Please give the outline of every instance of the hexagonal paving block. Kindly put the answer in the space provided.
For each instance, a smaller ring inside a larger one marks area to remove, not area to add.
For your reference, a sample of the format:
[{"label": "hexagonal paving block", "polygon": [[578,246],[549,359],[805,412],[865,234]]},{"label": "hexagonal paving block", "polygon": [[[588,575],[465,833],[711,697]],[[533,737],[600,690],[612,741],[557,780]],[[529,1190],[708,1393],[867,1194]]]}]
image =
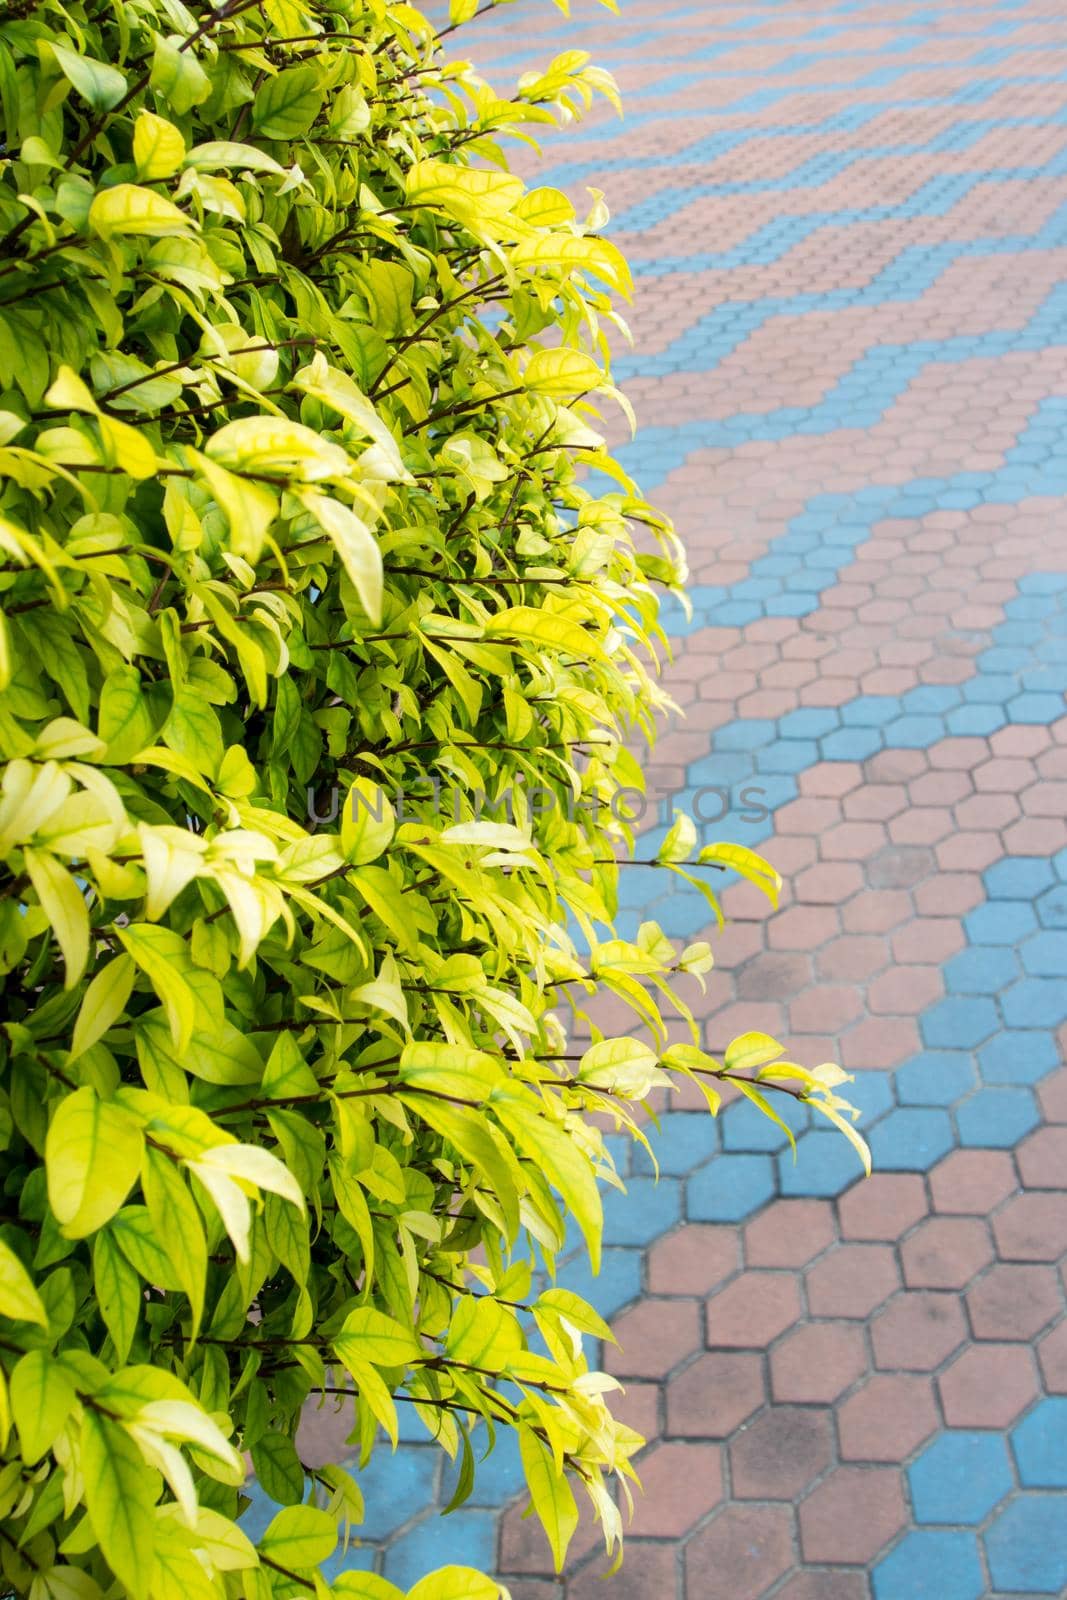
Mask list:
[{"label": "hexagonal paving block", "polygon": [[982,1600],[987,1592],[977,1539],[965,1533],[942,1530],[913,1529],[874,1569],[872,1579],[875,1600],[901,1600],[905,1597],[938,1596],[940,1600]]},{"label": "hexagonal paving block", "polygon": [[1018,1188],[1018,1179],[1010,1156],[1003,1152],[970,1150],[956,1150],[930,1172],[930,1188],[935,1209],[941,1213],[986,1215]]},{"label": "hexagonal paving block", "polygon": [[669,1381],[666,1392],[667,1432],[672,1435],[712,1439],[725,1439],[764,1403],[766,1398],[761,1357],[753,1353],[731,1352],[710,1352],[702,1355]]},{"label": "hexagonal paving block", "polygon": [[747,1264],[751,1267],[802,1267],[828,1246],[836,1237],[832,1209],[828,1202],[814,1199],[783,1199],[772,1204],[744,1228],[744,1248]]},{"label": "hexagonal paving block", "polygon": [[875,1374],[841,1405],[836,1415],[841,1458],[854,1461],[901,1462],[938,1428],[938,1415],[930,1379],[915,1374]]},{"label": "hexagonal paving block", "polygon": [[976,1086],[977,1078],[973,1054],[960,1050],[956,1051],[925,1051],[912,1058],[897,1071],[895,1081],[898,1098],[902,1104],[950,1106]]},{"label": "hexagonal paving block", "polygon": [[1000,1033],[980,1047],[976,1055],[983,1082],[990,1085],[1007,1084],[1036,1084],[1045,1078],[1061,1059],[1052,1036],[1048,1031],[1011,1029]]},{"label": "hexagonal paving block", "polygon": [[801,1503],[798,1516],[802,1551],[806,1561],[863,1564],[872,1561],[908,1521],[898,1470],[889,1468],[844,1466],[836,1469]]},{"label": "hexagonal paving block", "polygon": [[[621,1571],[611,1582],[616,1591],[611,1600],[643,1600],[650,1595],[673,1596],[676,1579],[676,1553],[670,1544],[636,1539],[628,1543],[625,1574]],[[602,1546],[592,1561],[575,1577],[569,1580],[567,1586],[568,1600],[603,1600],[607,1587],[604,1580],[605,1563]],[[553,1583],[544,1600],[557,1600],[559,1586]],[[509,1582],[509,1588],[514,1600],[522,1600],[521,1593]],[[542,1600],[538,1594],[530,1600]]]},{"label": "hexagonal paving block", "polygon": [[1003,1428],[1011,1425],[1032,1402],[1038,1392],[1038,1383],[1031,1351],[1026,1346],[1003,1344],[971,1345],[961,1353],[937,1379],[945,1418],[951,1428]]},{"label": "hexagonal paving block", "polygon": [[876,1316],[871,1325],[871,1336],[876,1366],[890,1370],[931,1371],[938,1367],[957,1349],[966,1337],[966,1324],[956,1295],[935,1292],[909,1290],[901,1294]]},{"label": "hexagonal paving block", "polygon": [[[718,1592],[732,1596],[732,1600],[757,1600],[793,1565],[792,1516],[786,1507],[728,1505],[689,1541],[685,1552],[686,1600],[705,1600],[708,1595]],[[648,1591],[648,1595],[662,1594],[666,1600],[669,1590]]]},{"label": "hexagonal paving block", "polygon": [[1020,1086],[1005,1087],[986,1087],[969,1096],[957,1109],[956,1123],[961,1143],[969,1147],[1012,1148],[1037,1125],[1040,1119],[1036,1100],[1030,1088]]},{"label": "hexagonal paving block", "polygon": [[775,1170],[771,1157],[759,1154],[732,1154],[728,1159],[715,1159],[695,1173],[687,1182],[687,1209],[690,1220],[708,1222],[737,1222],[750,1215],[773,1197],[775,1192]]},{"label": "hexagonal paving block", "polygon": [[1022,1181],[1026,1187],[1067,1189],[1067,1126],[1045,1126],[1029,1136],[1018,1148],[1016,1156]]},{"label": "hexagonal paving block", "polygon": [[720,1451],[716,1445],[672,1441],[659,1443],[641,1454],[639,1469],[644,1493],[635,1497],[634,1514],[629,1527],[635,1537],[654,1535],[658,1537],[681,1538],[721,1502],[723,1488]]},{"label": "hexagonal paving block", "polygon": [[839,1200],[838,1207],[843,1236],[848,1239],[892,1242],[898,1239],[927,1213],[926,1193],[922,1178],[916,1175],[890,1175],[876,1172],[872,1177],[855,1185]]},{"label": "hexagonal paving block", "polygon": [[739,1268],[740,1262],[736,1228],[700,1224],[688,1224],[662,1237],[651,1247],[646,1258],[649,1289],[653,1294],[684,1295],[707,1293]]},{"label": "hexagonal paving block", "polygon": [[1028,1191],[1013,1198],[993,1220],[992,1225],[999,1256],[1008,1261],[1052,1262],[1067,1252],[1067,1193]]},{"label": "hexagonal paving block", "polygon": [[784,1338],[770,1354],[771,1391],[776,1401],[806,1404],[830,1403],[846,1392],[867,1369],[867,1359],[862,1334],[856,1326],[840,1323],[814,1323],[799,1326]]},{"label": "hexagonal paving block", "polygon": [[605,1369],[619,1377],[663,1378],[700,1347],[702,1329],[699,1304],[696,1300],[650,1298],[642,1300],[615,1320],[614,1330],[618,1344],[604,1347]]},{"label": "hexagonal paving block", "polygon": [[1064,1516],[1062,1494],[1025,1494],[1010,1504],[997,1516],[984,1539],[992,1582],[999,1591],[1060,1595],[1067,1582],[1067,1520]]},{"label": "hexagonal paving block", "polygon": [[776,1592],[776,1600],[868,1600],[868,1591],[865,1576],[858,1571],[844,1568],[809,1568],[800,1571]]},{"label": "hexagonal paving block", "polygon": [[1067,1321],[1060,1323],[1040,1341],[1037,1350],[1042,1373],[1046,1387],[1051,1393],[1062,1394],[1067,1393]]},{"label": "hexagonal paving block", "polygon": [[910,1288],[961,1289],[993,1259],[993,1250],[987,1226],[975,1217],[933,1217],[925,1221],[901,1245],[900,1251],[905,1283]]},{"label": "hexagonal paving block", "polygon": [[806,1273],[806,1290],[810,1314],[819,1317],[840,1317],[864,1319],[901,1285],[894,1252],[887,1244],[840,1244]]},{"label": "hexagonal paving block", "polygon": [[747,1270],[722,1289],[713,1294],[706,1303],[707,1343],[709,1348],[764,1348],[800,1317],[801,1305],[795,1274],[779,1271]]},{"label": "hexagonal paving block", "polygon": [[1011,1440],[1021,1483],[1027,1488],[1067,1488],[1067,1398],[1056,1397],[1043,1399],[1013,1430]]},{"label": "hexagonal paving block", "polygon": [[829,1415],[822,1409],[772,1405],[738,1433],[729,1446],[732,1488],[736,1498],[793,1500],[829,1467],[832,1457],[832,1434]]},{"label": "hexagonal paving block", "polygon": [[992,1000],[981,996],[970,995],[966,997],[950,997],[938,1003],[923,1015],[920,1026],[924,1042],[930,1047],[973,1049],[996,1032],[1000,1026],[999,1014]]},{"label": "hexagonal paving block", "polygon": [[1063,1307],[1061,1288],[1054,1272],[1049,1267],[998,1263],[966,1295],[968,1314],[975,1337],[982,1340],[1030,1340],[1060,1314]]},{"label": "hexagonal paving block", "polygon": [[869,1141],[873,1162],[882,1171],[926,1171],[944,1157],[953,1147],[955,1141],[950,1118],[944,1110],[932,1107],[905,1106],[892,1111],[872,1129]]},{"label": "hexagonal paving block", "polygon": [[922,1523],[979,1525],[1015,1485],[1006,1443],[1001,1435],[983,1431],[950,1430],[942,1434],[924,1449],[907,1471],[915,1520]]}]

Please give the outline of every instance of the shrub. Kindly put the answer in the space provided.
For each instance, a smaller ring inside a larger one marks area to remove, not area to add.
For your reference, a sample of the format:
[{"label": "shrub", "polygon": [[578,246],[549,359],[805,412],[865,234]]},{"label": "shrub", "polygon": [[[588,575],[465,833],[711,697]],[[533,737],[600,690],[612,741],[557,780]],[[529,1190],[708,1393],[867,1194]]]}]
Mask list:
[{"label": "shrub", "polygon": [[[612,934],[619,860],[633,845],[623,796],[642,782],[626,737],[651,734],[667,699],[656,685],[657,589],[685,583],[677,539],[606,451],[595,406],[613,400],[607,336],[630,281],[597,199],[583,222],[563,195],[509,175],[497,138],[570,117],[613,83],[572,51],[501,99],[467,66],[446,64],[432,26],[413,6],[382,1],[9,0],[0,23],[4,262],[0,269],[0,747],[3,1223],[0,1227],[0,1557],[6,1590],[38,1600],[184,1600],[326,1591],[319,1569],[363,1513],[357,1470],[303,1468],[292,1439],[304,1407],[354,1395],[354,1445],[363,1464],[405,1404],[461,1466],[457,1501],[471,1488],[473,1424],[516,1429],[534,1502],[560,1561],[577,1518],[572,1482],[587,1491],[613,1548],[622,1528],[607,1481],[630,1477],[638,1436],[613,1420],[581,1339],[607,1333],[590,1306],[558,1287],[534,1294],[526,1244],[550,1266],[572,1215],[596,1264],[609,1159],[596,1111],[643,1139],[633,1105],[680,1075],[703,1085],[712,1112],[724,1077],[773,1115],[757,1082],[802,1096],[846,1129],[837,1069],[789,1066],[775,1041],[747,1034],[720,1059],[666,1040],[661,1002],[692,1021],[674,983],[711,965],[707,944],[678,949],[650,922],[630,941]],[[775,895],[774,870],[738,846],[705,846],[680,816],[657,855],[668,872],[731,868]],[[626,1003],[643,1032],[570,1050],[565,1025],[601,990]],[[244,1452],[281,1510],[255,1547],[242,1530]],[[411,1591],[420,1600],[496,1595],[491,1579],[450,1568]],[[350,1597],[396,1594],[384,1581],[351,1572],[335,1586]]]}]

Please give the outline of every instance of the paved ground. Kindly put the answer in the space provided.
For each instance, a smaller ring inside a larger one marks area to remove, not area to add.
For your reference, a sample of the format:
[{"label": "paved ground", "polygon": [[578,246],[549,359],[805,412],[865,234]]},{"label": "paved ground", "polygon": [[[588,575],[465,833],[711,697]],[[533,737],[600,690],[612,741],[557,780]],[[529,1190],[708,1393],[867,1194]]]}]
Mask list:
[{"label": "paved ground", "polygon": [[[854,1068],[878,1175],[864,1185],[847,1145],[798,1121],[800,1162],[745,1105],[730,1106],[716,1127],[684,1104],[663,1118],[659,1187],[637,1162],[626,1201],[609,1204],[606,1272],[594,1288],[577,1252],[563,1274],[612,1316],[623,1347],[604,1359],[629,1384],[624,1410],[651,1438],[624,1573],[605,1589],[593,1544],[580,1536],[572,1576],[557,1586],[541,1536],[510,1501],[521,1481],[511,1455],[484,1469],[472,1506],[443,1523],[421,1513],[438,1491],[439,1457],[425,1445],[378,1457],[367,1485],[377,1546],[360,1553],[401,1583],[448,1558],[496,1567],[518,1600],[861,1600],[958,1600],[1067,1593],[1067,1071],[1062,1067],[1067,1001],[1067,16],[1043,0],[625,2],[619,22],[584,6],[568,39],[616,69],[627,93],[627,124],[598,120],[571,136],[548,181],[607,189],[618,237],[639,268],[635,353],[618,364],[646,428],[623,454],[687,536],[694,576],[692,623],[671,614],[680,645],[670,681],[688,716],[661,744],[651,778],[657,795],[699,799],[713,836],[760,845],[791,881],[782,910],[770,917],[740,888],[706,1007],[709,1045],[753,1025],[787,1039],[799,1059]],[[550,56],[557,13],[526,0],[481,27],[495,87]],[[675,936],[704,929],[704,904],[637,868],[628,879],[628,922],[650,912]]]}]

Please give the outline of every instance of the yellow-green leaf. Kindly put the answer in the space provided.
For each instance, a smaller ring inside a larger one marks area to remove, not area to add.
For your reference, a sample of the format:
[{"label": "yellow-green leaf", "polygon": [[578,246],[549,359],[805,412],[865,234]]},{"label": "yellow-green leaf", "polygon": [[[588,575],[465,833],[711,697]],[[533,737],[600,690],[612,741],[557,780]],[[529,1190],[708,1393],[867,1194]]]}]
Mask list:
[{"label": "yellow-green leaf", "polygon": [[557,1572],[561,1572],[567,1549],[578,1524],[578,1513],[573,1494],[564,1475],[558,1471],[550,1453],[529,1427],[518,1425],[521,1460],[533,1507],[546,1533]]},{"label": "yellow-green leaf", "polygon": [[94,1532],[108,1566],[133,1600],[147,1600],[154,1543],[153,1506],[158,1495],[158,1478],[147,1468],[139,1450],[121,1427],[89,1407],[83,1412],[81,1467],[86,1505]]},{"label": "yellow-green leaf", "polygon": [[90,924],[86,902],[73,877],[53,855],[26,847],[24,851],[24,862],[29,878],[62,952],[65,965],[65,986],[68,990],[77,982],[87,964],[89,952]]},{"label": "yellow-green leaf", "polygon": [[13,1320],[31,1322],[47,1328],[48,1316],[37,1290],[26,1269],[15,1253],[7,1244],[0,1240],[0,1315]]},{"label": "yellow-green leaf", "polygon": [[259,1542],[260,1555],[284,1567],[302,1570],[318,1566],[332,1555],[337,1543],[337,1529],[333,1519],[323,1511],[307,1506],[284,1507],[269,1523]]},{"label": "yellow-green leaf", "polygon": [[153,181],[169,177],[180,168],[185,157],[185,141],[179,129],[166,119],[148,111],[141,111],[134,124],[133,152],[138,177],[144,180]]},{"label": "yellow-green leaf", "polygon": [[130,956],[124,953],[117,956],[99,971],[88,986],[75,1023],[71,1044],[71,1059],[74,1060],[102,1038],[123,1013],[132,990],[136,969]]},{"label": "yellow-green leaf", "polygon": [[91,229],[105,239],[114,236],[140,236],[157,238],[189,232],[193,227],[192,220],[172,202],[153,190],[129,183],[121,183],[98,192],[89,208],[88,223]]},{"label": "yellow-green leaf", "polygon": [[83,1087],[67,1095],[56,1107],[48,1131],[45,1147],[49,1202],[64,1235],[70,1238],[83,1238],[103,1226],[122,1205],[138,1175],[143,1147],[142,1131],[132,1115],[112,1101],[101,1099],[94,1088]]}]

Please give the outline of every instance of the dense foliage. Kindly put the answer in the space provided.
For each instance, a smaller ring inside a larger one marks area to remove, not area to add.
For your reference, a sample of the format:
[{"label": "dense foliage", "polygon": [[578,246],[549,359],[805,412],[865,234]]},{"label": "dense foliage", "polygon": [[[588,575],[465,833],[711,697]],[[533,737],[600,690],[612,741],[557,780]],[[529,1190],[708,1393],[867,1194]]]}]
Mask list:
[{"label": "dense foliage", "polygon": [[[517,1428],[531,1492],[559,1559],[577,1520],[572,1483],[587,1491],[614,1547],[621,1529],[609,1479],[629,1476],[638,1437],[610,1417],[607,1379],[587,1369],[581,1337],[607,1331],[573,1293],[531,1291],[531,1251],[550,1265],[573,1215],[596,1261],[608,1159],[598,1111],[633,1129],[632,1104],[682,1073],[707,1087],[727,1076],[773,1115],[756,1082],[807,1098],[850,1132],[837,1069],[789,1066],[775,1041],[747,1034],[721,1060],[667,1040],[660,1009],[678,975],[708,970],[709,947],[676,948],[650,923],[630,942],[612,936],[618,861],[633,844],[620,794],[642,782],[625,738],[655,731],[658,586],[681,587],[685,571],[673,533],[610,458],[597,431],[597,400],[613,400],[606,336],[630,282],[620,253],[555,190],[526,188],[506,170],[496,136],[570,117],[613,83],[572,51],[501,99],[465,64],[446,65],[434,27],[410,4],[360,0],[9,0],[0,12],[0,547],[0,964],[5,982],[0,1081],[0,1562],[5,1590],[39,1600],[185,1600],[327,1591],[319,1569],[363,1514],[357,1468],[303,1469],[292,1440],[303,1407],[354,1395],[356,1455],[387,1446],[403,1402],[473,1479],[472,1424]],[[659,853],[668,871],[691,859],[741,872],[774,896],[776,874],[745,850],[708,845],[680,818]],[[635,1035],[568,1049],[566,1023],[603,989],[632,1007]],[[283,1508],[255,1547],[240,1529],[245,1452]],[[496,1596],[491,1579],[449,1568],[412,1589],[412,1600]],[[397,1595],[382,1579],[351,1571],[332,1585],[348,1597]],[[598,494],[580,474],[590,464],[614,486]]]}]

